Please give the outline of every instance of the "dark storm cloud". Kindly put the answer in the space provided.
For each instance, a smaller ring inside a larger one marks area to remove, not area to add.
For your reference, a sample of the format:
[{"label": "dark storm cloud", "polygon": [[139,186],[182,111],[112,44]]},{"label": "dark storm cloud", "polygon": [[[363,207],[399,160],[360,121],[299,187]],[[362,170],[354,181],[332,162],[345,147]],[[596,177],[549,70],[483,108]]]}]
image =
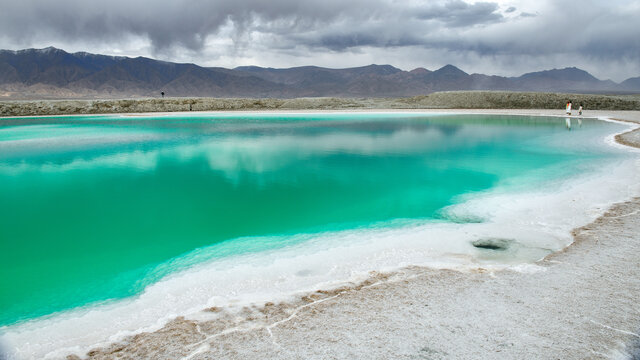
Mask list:
[{"label": "dark storm cloud", "polygon": [[424,40],[418,37],[413,36],[409,34],[405,34],[398,36],[387,37],[383,36],[376,36],[375,33],[363,32],[358,33],[344,34],[345,33],[333,34],[328,34],[323,36],[316,42],[308,42],[306,45],[322,47],[335,51],[341,51],[350,48],[355,48],[365,46],[379,47],[386,48],[422,45],[425,44]]},{"label": "dark storm cloud", "polygon": [[378,11],[368,14],[359,14],[361,21],[356,21],[355,17],[339,17],[329,27],[319,28],[310,34],[301,34],[291,33],[283,34],[284,38],[296,43],[311,47],[322,47],[335,51],[339,51],[366,46],[385,48],[393,48],[407,46],[424,46],[431,47],[445,43],[430,36],[447,28],[463,29],[479,25],[497,24],[505,19],[498,11],[497,3],[480,2],[471,5],[460,0],[449,0],[437,4],[431,3],[421,6],[401,6],[396,3],[393,7],[386,3],[380,3]]},{"label": "dark storm cloud", "polygon": [[352,0],[348,2],[331,0],[326,0],[322,2],[306,3],[295,0],[266,1],[234,1],[230,0],[208,1],[182,0],[163,2],[146,0],[130,1],[117,0],[100,2],[76,0],[41,1],[29,0],[18,2],[3,0],[3,10],[0,14],[0,29],[4,36],[14,39],[26,41],[41,37],[63,38],[67,41],[82,40],[116,41],[130,35],[144,36],[149,38],[155,50],[177,45],[196,50],[202,48],[207,37],[215,35],[223,26],[230,25],[237,31],[241,32],[250,29],[257,24],[270,24],[276,28],[281,21],[289,25],[289,31],[306,27],[317,27],[345,14],[351,14],[355,20],[372,15],[377,7],[375,1]]},{"label": "dark storm cloud", "polygon": [[339,51],[348,48],[364,46],[382,46],[380,39],[373,34],[361,33],[353,33],[351,34],[328,34],[321,37],[314,45],[325,47],[335,51]]},{"label": "dark storm cloud", "polygon": [[232,58],[243,57],[254,59],[266,56],[286,60],[287,56],[313,58],[316,54],[331,53],[364,54],[373,50],[377,55],[388,48],[392,54],[404,51],[407,55],[430,53],[455,54],[455,59],[484,59],[487,63],[502,58],[505,63],[516,64],[522,59],[544,63],[545,59],[566,57],[568,66],[575,59],[601,61],[622,59],[640,69],[640,28],[636,25],[640,9],[632,0],[589,0],[576,7],[575,0],[541,0],[530,3],[514,0],[506,7],[502,1],[442,0],[416,1],[382,0],[333,0],[313,1],[291,0],[219,0],[211,1],[189,0],[160,1],[156,0],[119,0],[101,1],[79,0],[0,0],[0,47],[24,48],[34,44],[55,44],[64,48],[66,44],[82,44],[89,51],[109,52],[109,48],[123,47],[137,40],[146,50],[139,55],[162,54],[166,60],[173,60],[174,54],[182,54],[184,60],[202,62],[224,56]]},{"label": "dark storm cloud", "polygon": [[[393,28],[402,27],[405,16],[438,22],[443,26],[461,27],[500,21],[502,17],[495,3],[481,2],[470,4],[460,0],[451,0],[441,3],[415,7],[379,0],[353,0],[347,1],[325,0],[321,2],[304,2],[297,0],[262,1],[258,0],[243,1],[231,0],[206,1],[182,0],[163,2],[146,0],[130,1],[116,0],[99,2],[95,1],[69,0],[45,1],[27,0],[18,2],[3,0],[3,10],[0,16],[0,30],[7,37],[24,42],[45,37],[63,39],[67,41],[82,40],[111,42],[120,40],[129,35],[142,36],[149,39],[153,48],[159,50],[178,45],[193,50],[200,50],[208,37],[215,36],[223,26],[230,26],[238,34],[254,31],[291,36],[302,33],[312,32],[296,39],[307,39],[310,45],[326,44],[328,48],[336,49],[367,45],[382,46],[396,46],[417,41],[405,33],[413,30],[394,31]],[[382,40],[376,40],[382,33],[365,34],[362,30],[370,28],[372,22],[382,23],[381,30],[387,30],[400,35],[399,39],[390,39],[385,35]],[[333,35],[326,30],[336,30],[341,32]]]},{"label": "dark storm cloud", "polygon": [[456,27],[465,26],[470,26],[478,24],[493,23],[503,20],[503,16],[497,12],[499,6],[495,3],[481,2],[470,4],[460,0],[452,0],[440,5],[431,5],[416,11],[416,16],[421,19],[426,20],[436,20],[441,21],[447,25]]}]

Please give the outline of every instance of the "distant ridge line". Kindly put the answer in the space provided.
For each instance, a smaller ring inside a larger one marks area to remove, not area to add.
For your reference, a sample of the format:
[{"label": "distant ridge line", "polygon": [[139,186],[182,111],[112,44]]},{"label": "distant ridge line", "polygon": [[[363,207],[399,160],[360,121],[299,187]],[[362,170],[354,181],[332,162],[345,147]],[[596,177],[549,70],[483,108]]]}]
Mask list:
[{"label": "distant ridge line", "polygon": [[387,64],[334,69],[309,65],[289,68],[269,68],[254,66],[241,66],[231,69],[216,67],[203,67],[189,63],[176,63],[141,57],[110,56],[83,52],[69,53],[53,47],[42,49],[0,50],[0,99],[39,98],[61,98],[142,97],[159,96],[162,91],[169,96],[188,97],[238,97],[261,98],[336,97],[342,98],[365,97],[406,97],[429,94],[437,91],[469,90],[555,92],[578,93],[640,93],[640,77],[631,78],[619,83],[608,80],[600,80],[583,70],[573,67],[530,72],[517,77],[508,77],[480,74],[469,74],[450,63],[434,71],[419,67],[408,72]]}]

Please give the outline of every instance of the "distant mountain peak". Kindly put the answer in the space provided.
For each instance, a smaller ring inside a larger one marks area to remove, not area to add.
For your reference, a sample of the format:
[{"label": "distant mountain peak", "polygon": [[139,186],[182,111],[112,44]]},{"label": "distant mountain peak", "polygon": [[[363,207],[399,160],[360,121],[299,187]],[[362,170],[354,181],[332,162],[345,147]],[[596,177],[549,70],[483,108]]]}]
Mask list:
[{"label": "distant mountain peak", "polygon": [[123,60],[128,58],[129,57],[123,56],[104,55],[100,55],[87,52],[76,52],[72,54],[72,55],[78,58],[103,58],[115,60]]},{"label": "distant mountain peak", "polygon": [[627,90],[636,91],[640,91],[640,76],[636,77],[630,78],[622,82],[621,85],[623,87]]},{"label": "distant mountain peak", "polygon": [[42,55],[46,55],[55,54],[61,53],[66,54],[64,50],[51,46],[47,47],[38,49],[34,48],[23,50],[20,51],[24,51],[28,53],[34,53]]},{"label": "distant mountain peak", "polygon": [[59,49],[52,46],[51,46],[44,48],[40,49],[36,49],[37,52],[44,53],[49,53],[59,51],[63,51]]},{"label": "distant mountain peak", "polygon": [[385,64],[386,65],[370,64],[370,65],[359,67],[353,68],[339,69],[343,71],[348,71],[352,70],[363,73],[381,75],[387,75],[392,74],[403,71],[391,65]]},{"label": "distant mountain peak", "polygon": [[363,66],[363,68],[372,68],[381,69],[396,70],[400,70],[395,67],[389,64],[369,64],[371,65]]},{"label": "distant mountain peak", "polygon": [[548,78],[557,80],[580,81],[598,81],[598,79],[593,76],[589,73],[583,70],[576,67],[568,67],[561,69],[555,69],[547,70],[536,72],[526,73],[520,77],[524,79],[531,78]]},{"label": "distant mountain peak", "polygon": [[468,74],[457,67],[450,64],[448,64],[435,71],[434,70],[434,74],[445,75],[468,75]]},{"label": "distant mountain peak", "polygon": [[461,77],[468,76],[469,74],[450,64],[448,64],[433,72],[432,74],[439,77],[443,76],[450,77]]},{"label": "distant mountain peak", "polygon": [[52,46],[49,46],[49,47],[37,49],[35,48],[24,49],[18,50],[0,50],[0,53],[8,53],[16,55],[27,54],[40,54],[45,55],[60,52],[65,53],[64,50],[59,49]]},{"label": "distant mountain peak", "polygon": [[415,75],[429,74],[433,71],[431,71],[422,67],[419,67],[414,69],[408,72]]}]

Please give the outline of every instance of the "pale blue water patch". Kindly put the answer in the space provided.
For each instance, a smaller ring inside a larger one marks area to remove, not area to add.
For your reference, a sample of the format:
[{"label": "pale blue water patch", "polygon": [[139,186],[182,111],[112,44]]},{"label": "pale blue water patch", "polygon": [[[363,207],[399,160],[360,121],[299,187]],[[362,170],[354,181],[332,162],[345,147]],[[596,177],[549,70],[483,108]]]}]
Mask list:
[{"label": "pale blue water patch", "polygon": [[343,114],[239,114],[160,116],[98,116],[0,120],[0,271],[0,325],[10,324],[89,304],[133,296],[165,276],[205,261],[286,248],[304,242],[320,233],[391,228],[433,222],[458,222],[441,210],[462,200],[466,195],[494,190],[520,191],[593,170],[595,165],[627,156],[603,144],[604,135],[621,130],[625,126],[588,119],[568,132],[563,118],[469,115],[385,114],[347,113]]}]

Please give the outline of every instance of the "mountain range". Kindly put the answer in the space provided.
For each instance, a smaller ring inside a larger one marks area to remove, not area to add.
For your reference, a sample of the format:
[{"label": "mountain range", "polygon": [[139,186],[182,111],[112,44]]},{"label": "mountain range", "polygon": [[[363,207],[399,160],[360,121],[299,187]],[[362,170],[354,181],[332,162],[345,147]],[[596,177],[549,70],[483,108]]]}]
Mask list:
[{"label": "mountain range", "polygon": [[174,63],[140,57],[134,58],[100,55],[83,52],[71,53],[51,47],[44,49],[0,50],[0,99],[23,98],[77,98],[158,97],[162,91],[168,96],[282,98],[331,96],[336,97],[401,97],[427,94],[438,91],[461,90],[493,90],[561,92],[602,93],[640,92],[640,77],[631,78],[619,83],[608,80],[600,80],[583,70],[574,67],[527,73],[518,77],[507,77],[478,74],[469,74],[450,64],[433,71],[421,67],[407,72],[386,64],[340,69],[306,66],[282,69],[245,66],[230,69],[215,67],[202,67],[194,64]]}]

